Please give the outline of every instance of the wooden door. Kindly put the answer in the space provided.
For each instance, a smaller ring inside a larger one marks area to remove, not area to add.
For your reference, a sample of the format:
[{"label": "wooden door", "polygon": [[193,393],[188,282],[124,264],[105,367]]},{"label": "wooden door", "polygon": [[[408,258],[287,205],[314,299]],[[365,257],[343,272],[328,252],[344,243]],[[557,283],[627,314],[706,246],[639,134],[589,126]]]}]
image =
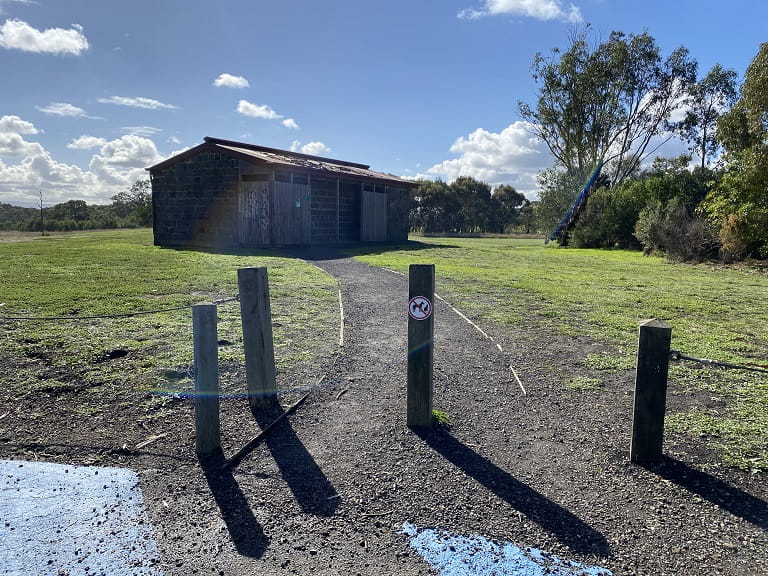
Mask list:
[{"label": "wooden door", "polygon": [[361,241],[386,241],[387,237],[387,194],[368,191],[363,191],[361,198],[361,232],[360,237]]},{"label": "wooden door", "polygon": [[271,237],[270,220],[269,181],[244,181],[240,183],[238,208],[239,218],[239,245],[248,247],[269,245]]},{"label": "wooden door", "polygon": [[274,208],[273,223],[273,244],[278,245],[286,245],[311,244],[311,205],[310,186],[302,184],[292,184],[280,182],[274,182],[273,204]]}]

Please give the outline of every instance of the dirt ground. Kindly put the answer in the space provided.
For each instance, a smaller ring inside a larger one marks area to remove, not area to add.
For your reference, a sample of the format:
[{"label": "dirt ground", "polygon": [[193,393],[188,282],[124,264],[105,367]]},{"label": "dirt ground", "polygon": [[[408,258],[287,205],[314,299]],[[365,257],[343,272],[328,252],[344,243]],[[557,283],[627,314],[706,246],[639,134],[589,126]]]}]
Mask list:
[{"label": "dirt ground", "polygon": [[[192,404],[185,400],[152,430],[139,430],[129,409],[119,411],[111,422],[61,422],[62,402],[77,402],[77,395],[22,399],[15,407],[0,406],[0,456],[89,463],[97,453],[101,465],[125,466],[138,471],[165,575],[212,574],[414,575],[435,573],[401,534],[404,523],[536,547],[570,560],[602,566],[617,575],[768,575],[768,489],[764,477],[721,467],[704,439],[666,438],[664,462],[649,469],[628,464],[634,372],[600,374],[604,384],[599,392],[567,390],[562,383],[570,377],[591,375],[580,362],[590,352],[611,352],[603,344],[563,336],[532,317],[515,329],[483,326],[503,351],[438,300],[435,311],[435,407],[449,415],[451,427],[414,431],[405,426],[407,278],[348,259],[314,255],[313,262],[340,280],[345,315],[343,344],[338,355],[317,366],[308,399],[230,472],[221,472],[220,464],[277,414],[252,416],[242,398],[222,401],[223,453],[202,463],[195,457]],[[57,441],[43,446],[30,441],[39,426],[56,427]],[[671,407],[690,401],[671,384],[669,400]],[[104,430],[123,429],[122,441]],[[526,394],[512,376],[509,366],[514,366]]]}]

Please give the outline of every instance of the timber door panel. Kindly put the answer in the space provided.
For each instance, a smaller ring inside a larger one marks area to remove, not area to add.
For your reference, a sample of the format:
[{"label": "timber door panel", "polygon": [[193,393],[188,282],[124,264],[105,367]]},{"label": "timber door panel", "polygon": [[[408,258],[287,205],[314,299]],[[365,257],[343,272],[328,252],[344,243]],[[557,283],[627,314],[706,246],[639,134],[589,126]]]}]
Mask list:
[{"label": "timber door panel", "polygon": [[270,217],[269,182],[263,181],[246,181],[240,183],[239,194],[239,243],[243,246],[262,246],[270,244]]},{"label": "timber door panel", "polygon": [[387,194],[368,191],[363,191],[361,198],[361,232],[360,237],[361,241],[386,241],[387,237]]},{"label": "timber door panel", "polygon": [[311,244],[311,198],[309,185],[274,182],[273,204],[274,208],[273,219],[273,241],[275,245]]}]

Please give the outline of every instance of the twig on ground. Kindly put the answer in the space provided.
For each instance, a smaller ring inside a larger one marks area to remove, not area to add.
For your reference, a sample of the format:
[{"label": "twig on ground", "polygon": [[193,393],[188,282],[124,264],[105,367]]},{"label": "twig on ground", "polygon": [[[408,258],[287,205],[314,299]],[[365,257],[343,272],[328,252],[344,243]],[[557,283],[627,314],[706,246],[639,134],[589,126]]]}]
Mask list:
[{"label": "twig on ground", "polygon": [[162,433],[150,437],[135,446],[134,450],[139,450],[160,439],[168,436],[168,433]]}]

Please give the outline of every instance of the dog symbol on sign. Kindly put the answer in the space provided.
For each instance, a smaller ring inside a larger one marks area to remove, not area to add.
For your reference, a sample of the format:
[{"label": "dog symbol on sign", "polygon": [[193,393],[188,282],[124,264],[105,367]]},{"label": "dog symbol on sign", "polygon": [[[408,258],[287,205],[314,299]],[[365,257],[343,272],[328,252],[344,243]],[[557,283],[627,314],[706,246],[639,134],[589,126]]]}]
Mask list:
[{"label": "dog symbol on sign", "polygon": [[430,317],[432,310],[432,304],[429,299],[423,296],[412,297],[409,303],[409,313],[410,317],[416,320],[424,320]]}]

